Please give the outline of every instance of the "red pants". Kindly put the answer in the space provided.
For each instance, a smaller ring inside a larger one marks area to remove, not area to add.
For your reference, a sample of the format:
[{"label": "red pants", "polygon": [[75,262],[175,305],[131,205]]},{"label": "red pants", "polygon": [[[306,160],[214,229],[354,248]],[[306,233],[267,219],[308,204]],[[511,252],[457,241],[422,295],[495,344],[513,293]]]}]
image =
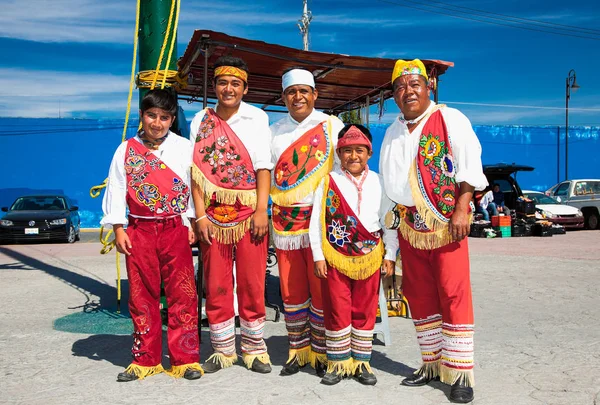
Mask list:
[{"label": "red pants", "polygon": [[146,220],[130,217],[127,233],[131,242],[131,255],[126,256],[126,261],[130,292],[129,301],[129,308],[134,327],[133,363],[145,367],[153,367],[161,364],[162,352],[162,325],[159,306],[160,302],[161,278],[164,284],[169,315],[168,320],[168,347],[171,365],[178,366],[199,362],[199,355],[197,298],[191,249],[188,240],[188,228],[183,225],[180,217],[163,220]]},{"label": "red pants", "polygon": [[235,354],[235,329],[233,261],[235,251],[238,310],[240,319],[242,340],[241,345],[243,355],[258,355],[266,353],[266,347],[263,337],[263,331],[266,313],[264,301],[268,237],[264,237],[261,242],[255,242],[251,240],[251,234],[249,230],[241,240],[234,244],[222,244],[213,238],[212,245],[201,243],[202,256],[206,293],[206,312],[211,331],[211,342],[215,352],[230,357]]},{"label": "red pants", "polygon": [[327,343],[327,358],[330,363],[347,361],[351,358],[356,362],[368,363],[371,357],[373,333],[378,303],[378,295],[380,283],[380,274],[379,270],[365,280],[353,280],[328,265],[327,278],[322,280],[322,287]]},{"label": "red pants", "polygon": [[276,250],[278,261],[281,293],[284,306],[284,312],[290,348],[290,361],[295,357],[301,366],[310,361],[314,367],[316,361],[325,362],[326,356],[325,331],[323,317],[323,306],[321,294],[321,280],[314,275],[314,262],[310,247],[292,250]]},{"label": "red pants", "polygon": [[399,234],[403,271],[403,291],[408,301],[417,332],[417,338],[421,348],[424,365],[420,372],[435,376],[439,375],[442,381],[451,385],[459,379],[470,386],[474,385],[473,370],[473,340],[474,322],[470,278],[468,243],[466,238],[459,242],[454,242],[440,248],[431,250],[422,250],[414,248]]}]

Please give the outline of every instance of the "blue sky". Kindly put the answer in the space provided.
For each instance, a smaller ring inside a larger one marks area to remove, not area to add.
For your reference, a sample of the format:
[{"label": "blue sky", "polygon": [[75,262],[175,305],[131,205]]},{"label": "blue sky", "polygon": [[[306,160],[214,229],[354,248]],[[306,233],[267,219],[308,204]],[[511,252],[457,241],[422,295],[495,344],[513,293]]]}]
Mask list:
[{"label": "blue sky", "polygon": [[[343,1],[310,0],[309,5],[314,16],[311,26],[310,50],[366,56],[439,59],[455,62],[440,82],[440,100],[463,111],[476,124],[564,125],[565,79],[570,69],[575,69],[581,89],[570,99],[570,125],[600,125],[600,81],[597,74],[600,61],[600,31],[575,34],[596,38],[588,39],[556,35],[482,23],[400,6],[424,7],[420,1],[347,0]],[[125,113],[132,54],[136,0],[29,0],[24,8],[22,0],[0,0],[0,48],[4,51],[0,63],[0,116],[21,117],[58,117],[59,109],[63,117],[94,118],[121,118]],[[183,53],[194,29],[209,29],[233,35],[299,48],[303,45],[296,23],[302,11],[302,0],[209,1],[199,0],[182,0],[178,44],[178,57]],[[600,13],[600,2],[585,0],[558,1],[486,0],[448,1],[437,4],[439,11],[457,15],[444,8],[448,4],[550,23],[567,25],[595,30]],[[384,121],[391,121],[398,112],[391,100],[386,105]],[[183,103],[188,119],[201,108],[200,104]],[[528,106],[544,108],[494,107],[480,104]]]}]

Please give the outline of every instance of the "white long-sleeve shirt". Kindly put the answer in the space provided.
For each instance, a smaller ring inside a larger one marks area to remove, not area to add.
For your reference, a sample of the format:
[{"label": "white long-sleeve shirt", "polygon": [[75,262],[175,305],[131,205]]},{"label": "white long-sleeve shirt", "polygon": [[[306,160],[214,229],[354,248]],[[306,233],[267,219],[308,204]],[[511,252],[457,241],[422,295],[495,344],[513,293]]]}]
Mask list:
[{"label": "white long-sleeve shirt", "polygon": [[[128,141],[124,141],[117,149],[115,153],[109,170],[108,181],[103,200],[102,207],[104,215],[100,225],[109,226],[120,224],[124,225],[128,223],[126,210],[127,182],[125,167],[125,157]],[[169,131],[169,135],[163,143],[159,145],[158,150],[152,151],[153,154],[159,158],[191,188],[190,173],[192,150],[192,145],[189,140]],[[188,205],[188,210],[182,215],[183,221],[187,226],[189,223],[186,218],[195,218],[195,211],[192,198],[190,197]],[[136,135],[134,139],[138,142],[142,143],[141,139]]]},{"label": "white long-sleeve shirt", "polygon": [[[385,259],[395,261],[399,245],[397,231],[386,229],[382,224],[382,220],[389,207],[393,204],[386,196],[383,190],[383,182],[380,175],[370,170],[363,184],[361,204],[358,219],[369,232],[374,232],[384,229],[383,240],[385,247]],[[325,260],[322,248],[323,239],[321,217],[325,178],[323,179],[314,194],[314,201],[309,230],[310,244],[315,262]],[[359,212],[358,207],[358,191],[353,182],[337,167],[331,173],[332,177],[346,201],[355,213]]]},{"label": "white long-sleeve shirt", "polygon": [[[247,150],[251,158],[254,170],[265,169],[271,171],[274,165],[271,161],[270,133],[268,116],[263,110],[248,104],[242,101],[237,112],[231,117],[226,122],[242,142]],[[195,114],[190,127],[190,140],[195,143],[200,125],[205,114],[205,109]]]},{"label": "white long-sleeve shirt", "polygon": [[492,202],[494,201],[492,189],[485,194],[482,197],[479,203],[479,206],[484,209],[487,209],[488,205]]},{"label": "white long-sleeve shirt", "polygon": [[[415,206],[409,180],[409,170],[415,159],[418,152],[419,140],[426,121],[422,120],[410,134],[406,125],[397,118],[387,130],[381,148],[379,172],[383,175],[385,192],[390,199],[405,206]],[[451,143],[457,183],[466,182],[478,190],[482,190],[489,184],[483,172],[481,160],[481,145],[467,117],[456,109],[446,107],[441,109]],[[436,104],[432,102],[429,108],[432,108]]]},{"label": "white long-sleeve shirt", "polygon": [[[338,134],[344,126],[343,122],[338,118],[313,109],[312,113],[306,118],[302,122],[298,122],[292,118],[290,114],[271,125],[271,143],[272,161],[275,164],[286,149],[308,131],[313,128],[318,124],[331,118],[331,124],[332,130],[331,139],[333,144],[334,162],[338,161],[337,155],[335,151],[338,139]],[[309,206],[313,204],[313,195],[311,193],[298,203],[302,206]]]}]

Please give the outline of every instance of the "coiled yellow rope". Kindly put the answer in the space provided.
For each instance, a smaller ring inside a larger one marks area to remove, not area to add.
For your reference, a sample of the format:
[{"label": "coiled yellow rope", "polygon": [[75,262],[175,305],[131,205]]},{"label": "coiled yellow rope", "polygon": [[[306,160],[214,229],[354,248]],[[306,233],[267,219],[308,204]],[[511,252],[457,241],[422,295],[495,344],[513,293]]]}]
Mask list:
[{"label": "coiled yellow rope", "polygon": [[[169,19],[165,36],[156,68],[154,71],[143,71],[139,73],[138,78],[141,81],[150,81],[149,75],[153,74],[151,86],[137,86],[140,88],[147,88],[154,89],[159,78],[161,79],[161,88],[164,88],[168,78],[171,82],[176,81],[181,87],[187,84],[177,75],[177,71],[168,70],[175,44],[176,34],[178,26],[180,7],[180,0],[172,0]],[[128,124],[131,108],[131,103],[133,92],[133,87],[136,80],[135,72],[137,60],[138,37],[140,14],[140,0],[137,0],[136,11],[136,21],[134,35],[134,42],[132,64],[129,90],[125,120],[121,142],[125,142]],[[115,240],[108,241],[114,231],[109,229],[104,237],[104,228],[102,225],[99,238],[102,245],[101,254],[105,254],[111,251],[115,246]],[[117,283],[117,313],[120,313],[121,285],[120,255],[117,250],[116,255]],[[163,71],[159,70],[161,65],[171,29],[174,15],[175,19],[167,62]],[[103,189],[107,187],[108,177],[101,184],[91,187],[89,195],[93,198],[99,197]],[[175,13],[175,6],[177,3],[177,8]],[[138,128],[141,128],[141,121]]]}]

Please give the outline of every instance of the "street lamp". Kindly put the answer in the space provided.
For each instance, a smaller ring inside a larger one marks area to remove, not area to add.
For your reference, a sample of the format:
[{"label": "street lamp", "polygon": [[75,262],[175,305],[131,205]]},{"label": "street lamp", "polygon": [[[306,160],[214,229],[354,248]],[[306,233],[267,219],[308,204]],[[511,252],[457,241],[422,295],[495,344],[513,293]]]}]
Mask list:
[{"label": "street lamp", "polygon": [[569,126],[568,121],[569,115],[568,111],[569,105],[569,101],[571,94],[571,89],[575,93],[580,87],[576,81],[576,73],[574,69],[571,69],[568,74],[566,81],[566,112],[565,145],[565,180],[568,180],[568,134]]}]

